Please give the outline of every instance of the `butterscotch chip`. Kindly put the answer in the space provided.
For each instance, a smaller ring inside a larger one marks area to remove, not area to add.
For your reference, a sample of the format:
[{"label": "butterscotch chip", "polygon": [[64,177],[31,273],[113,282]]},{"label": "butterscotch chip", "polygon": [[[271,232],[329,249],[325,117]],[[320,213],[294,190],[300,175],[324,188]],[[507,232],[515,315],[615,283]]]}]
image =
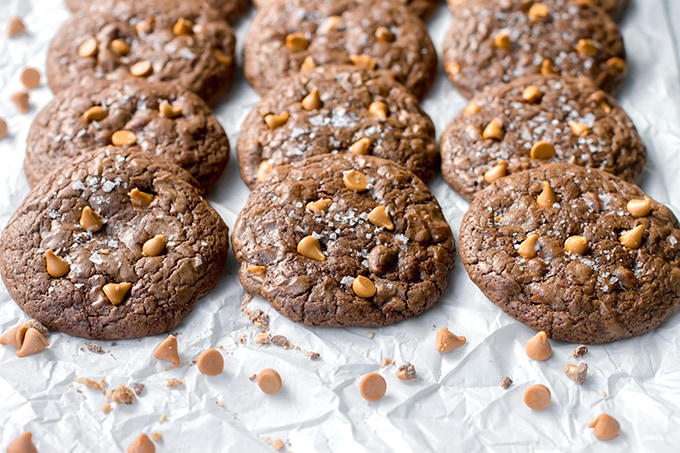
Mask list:
[{"label": "butterscotch chip", "polygon": [[593,40],[589,39],[580,39],[577,44],[577,51],[580,55],[588,57],[593,57],[597,55],[598,49]]},{"label": "butterscotch chip", "polygon": [[507,161],[501,160],[483,174],[483,180],[490,184],[499,179],[507,175],[507,171],[508,165]]},{"label": "butterscotch chip", "polygon": [[601,413],[591,422],[590,422],[588,426],[593,429],[593,433],[599,440],[606,441],[613,439],[620,434],[620,425],[616,419],[605,413]]},{"label": "butterscotch chip", "polygon": [[546,18],[549,14],[549,10],[547,6],[541,3],[533,3],[529,9],[528,13],[528,17],[532,20],[538,20]]},{"label": "butterscotch chip", "polygon": [[11,38],[12,37],[16,36],[25,32],[26,28],[22,20],[17,16],[11,16],[8,23],[7,32],[7,36]]},{"label": "butterscotch chip", "polygon": [[565,365],[563,369],[566,376],[572,380],[579,384],[583,384],[585,382],[587,374],[588,366],[585,362],[583,362],[577,365],[569,363]]},{"label": "butterscotch chip", "polygon": [[526,343],[525,349],[526,355],[535,360],[543,361],[549,359],[552,354],[552,349],[545,332],[539,332]]},{"label": "butterscotch chip", "polygon": [[82,210],[79,222],[82,228],[86,231],[93,233],[99,231],[102,227],[104,222],[100,214],[93,210],[89,206],[85,206]]},{"label": "butterscotch chip", "polygon": [[11,94],[11,99],[18,111],[22,114],[26,114],[29,110],[29,106],[30,96],[28,92],[24,91],[18,91]]},{"label": "butterscotch chip", "polygon": [[417,378],[417,374],[414,366],[410,362],[406,362],[400,365],[396,373],[397,378],[403,381],[409,381],[413,380]]},{"label": "butterscotch chip", "polygon": [[352,144],[349,148],[350,153],[354,155],[365,155],[369,154],[371,144],[371,140],[365,137],[358,140]]},{"label": "butterscotch chip", "polygon": [[292,52],[299,52],[307,49],[310,43],[310,41],[305,37],[304,33],[296,32],[296,33],[287,34],[285,42],[287,48]]},{"label": "butterscotch chip", "polygon": [[3,118],[0,118],[0,139],[7,137],[9,131],[7,123]]},{"label": "butterscotch chip", "polygon": [[375,34],[376,38],[380,41],[387,42],[392,42],[395,40],[395,36],[388,28],[383,26],[380,26],[376,29]]},{"label": "butterscotch chip", "polygon": [[133,205],[139,207],[145,207],[150,205],[154,198],[153,195],[142,191],[134,187],[129,193],[130,200]]},{"label": "butterscotch chip", "polygon": [[38,353],[45,349],[49,344],[43,335],[37,330],[33,328],[27,328],[21,347],[16,352],[17,357],[23,357]]},{"label": "butterscotch chip", "polygon": [[466,337],[456,335],[449,330],[445,328],[441,328],[436,331],[435,347],[439,352],[443,353],[447,353],[462,346],[466,343]]},{"label": "butterscotch chip", "polygon": [[314,88],[302,101],[301,104],[304,109],[308,111],[316,110],[322,106],[322,103],[320,98],[318,89]]},{"label": "butterscotch chip", "polygon": [[232,55],[228,55],[221,49],[214,49],[213,52],[214,55],[216,60],[221,64],[225,66],[229,67],[233,64],[234,60]]},{"label": "butterscotch chip", "polygon": [[318,215],[320,215],[326,212],[333,202],[333,200],[329,198],[325,198],[310,202],[306,205],[306,209]]},{"label": "butterscotch chip", "polygon": [[547,408],[551,402],[551,392],[545,385],[537,384],[529,387],[525,390],[524,397],[524,402],[530,409],[538,411]]},{"label": "butterscotch chip", "polygon": [[352,287],[355,294],[360,297],[365,298],[369,298],[373,297],[377,293],[377,289],[375,285],[369,278],[362,276],[358,276],[353,280]]},{"label": "butterscotch chip", "polygon": [[136,77],[147,77],[153,73],[153,67],[150,61],[146,60],[142,60],[130,66],[130,74]]},{"label": "butterscotch chip", "polygon": [[270,160],[266,159],[259,163],[256,175],[256,181],[261,182],[267,179],[268,175],[272,172],[273,166]]},{"label": "butterscotch chip", "polygon": [[276,394],[281,390],[282,384],[281,378],[279,374],[276,370],[270,368],[266,368],[258,373],[257,378],[257,383],[259,387],[264,393],[269,394]]},{"label": "butterscotch chip", "polygon": [[303,61],[300,67],[300,71],[302,72],[306,72],[311,70],[317,67],[317,65],[314,59],[311,55],[308,55]]},{"label": "butterscotch chip", "polygon": [[544,141],[539,141],[534,144],[531,148],[530,155],[532,159],[538,159],[545,160],[553,158],[555,155],[555,149],[554,145],[548,142]]},{"label": "butterscotch chip", "polygon": [[89,123],[93,121],[100,121],[104,119],[108,116],[108,111],[102,107],[98,105],[91,107],[83,113],[82,118],[84,122]]},{"label": "butterscotch chip", "polygon": [[113,133],[111,137],[111,141],[114,146],[131,146],[137,144],[137,138],[135,133],[131,131],[125,130],[118,130]]},{"label": "butterscotch chip", "polygon": [[119,283],[110,283],[103,286],[102,289],[108,300],[114,305],[118,305],[122,303],[126,296],[132,285],[131,283],[127,282],[123,282]]},{"label": "butterscotch chip", "polygon": [[557,197],[549,182],[545,180],[542,184],[542,191],[538,196],[536,200],[537,204],[542,208],[548,208],[553,206],[557,202]]},{"label": "butterscotch chip", "polygon": [[166,242],[166,238],[163,234],[159,234],[148,240],[143,244],[142,249],[142,253],[146,256],[154,257],[162,254],[165,249]]},{"label": "butterscotch chip", "polygon": [[197,360],[197,364],[199,371],[203,374],[210,376],[215,376],[221,374],[224,368],[224,359],[221,353],[216,349],[208,349],[200,354]]},{"label": "butterscotch chip", "polygon": [[110,412],[112,408],[111,404],[108,402],[106,403],[104,403],[101,407],[102,412],[105,414],[111,413]]},{"label": "butterscotch chip", "polygon": [[368,110],[370,114],[376,117],[384,119],[388,117],[388,109],[387,105],[383,102],[372,102],[369,106]]},{"label": "butterscotch chip", "polygon": [[180,359],[178,349],[178,343],[176,337],[173,335],[169,335],[166,339],[161,342],[154,351],[153,356],[159,360],[168,361],[174,366],[172,367],[178,367],[180,364]]},{"label": "butterscotch chip", "polygon": [[112,52],[119,56],[125,56],[129,54],[131,49],[130,45],[123,39],[114,39],[110,44]]},{"label": "butterscotch chip", "polygon": [[170,103],[166,102],[161,102],[159,105],[159,113],[164,117],[172,119],[182,115],[182,107],[173,107]]},{"label": "butterscotch chip", "polygon": [[537,254],[536,246],[538,241],[538,234],[531,234],[518,246],[518,253],[522,258],[529,259],[536,258]]},{"label": "butterscotch chip", "polygon": [[540,74],[546,76],[559,74],[558,73],[551,61],[548,59],[544,59],[542,62],[540,69]]},{"label": "butterscotch chip", "polygon": [[608,59],[606,63],[607,66],[615,71],[624,75],[627,73],[627,67],[626,63],[622,58],[618,57],[613,57],[609,59]]},{"label": "butterscotch chip", "polygon": [[534,85],[529,85],[523,90],[522,94],[522,98],[526,101],[530,103],[537,103],[541,101],[543,94],[541,90],[538,86]]},{"label": "butterscotch chip", "polygon": [[509,49],[512,45],[512,43],[509,32],[502,30],[496,34],[494,38],[494,44],[498,47],[502,49]]},{"label": "butterscotch chip", "polygon": [[297,252],[301,255],[307,258],[312,259],[318,261],[325,261],[327,257],[323,254],[319,240],[313,236],[306,236],[299,241],[297,247]]},{"label": "butterscotch chip", "polygon": [[135,26],[135,28],[139,34],[149,34],[154,31],[155,25],[155,18],[153,17],[149,17],[148,19],[140,21]]},{"label": "butterscotch chip", "polygon": [[80,44],[77,52],[80,57],[85,58],[91,58],[97,55],[98,51],[98,44],[97,40],[93,38],[89,38]]},{"label": "butterscotch chip", "polygon": [[288,120],[290,118],[290,114],[288,112],[284,112],[280,114],[269,114],[265,115],[264,120],[270,130],[273,130],[284,125]]},{"label": "butterscotch chip", "polygon": [[626,206],[627,211],[632,215],[637,218],[644,217],[648,216],[651,211],[651,199],[648,197],[641,199],[633,199],[629,200]]},{"label": "butterscotch chip", "polygon": [[347,189],[355,191],[360,192],[367,190],[368,186],[368,179],[365,174],[359,171],[355,170],[351,170],[343,175],[343,181]]},{"label": "butterscotch chip", "polygon": [[590,249],[589,244],[587,238],[583,236],[575,235],[567,238],[564,243],[564,249],[569,253],[579,255],[583,255],[587,253]]},{"label": "butterscotch chip", "polygon": [[6,345],[11,347],[17,350],[20,349],[23,343],[26,332],[28,330],[28,326],[20,325],[14,327],[0,337],[0,345]]},{"label": "butterscotch chip", "polygon": [[481,111],[481,107],[477,103],[473,102],[469,102],[464,109],[465,116],[466,115],[472,115],[480,112]]},{"label": "butterscotch chip", "polygon": [[153,443],[146,434],[142,434],[138,437],[128,446],[127,453],[155,453],[155,447]]},{"label": "butterscotch chip", "polygon": [[38,453],[37,449],[33,443],[32,438],[32,432],[24,432],[16,438],[7,446],[6,453]]},{"label": "butterscotch chip", "polygon": [[492,121],[487,124],[482,133],[482,138],[489,139],[502,140],[504,135],[503,128],[503,124],[502,120],[498,118],[494,118]]},{"label": "butterscotch chip", "polygon": [[273,448],[278,451],[278,450],[282,450],[285,446],[284,441],[278,438],[272,442],[272,448]]},{"label": "butterscotch chip", "polygon": [[157,431],[153,431],[151,434],[151,438],[153,441],[158,443],[163,441],[163,437],[161,433]]},{"label": "butterscotch chip", "polygon": [[366,69],[371,70],[375,69],[377,64],[376,59],[368,55],[350,55],[350,59],[354,65]]},{"label": "butterscotch chip", "polygon": [[645,228],[644,225],[639,225],[634,228],[630,230],[624,232],[620,235],[619,240],[622,245],[629,249],[639,249],[642,243],[642,239],[645,232]]},{"label": "butterscotch chip", "polygon": [[371,402],[379,401],[386,394],[386,381],[380,374],[374,373],[369,373],[362,378],[359,385],[360,392],[363,398]]},{"label": "butterscotch chip", "polygon": [[193,23],[189,20],[181,17],[178,18],[173,27],[173,33],[178,36],[184,35],[188,35],[193,33]]},{"label": "butterscotch chip", "polygon": [[49,275],[55,278],[59,278],[67,274],[70,270],[70,266],[68,262],[64,259],[55,254],[52,249],[48,249],[45,253],[46,265],[46,270]]},{"label": "butterscotch chip", "polygon": [[40,84],[41,77],[40,73],[37,69],[30,67],[26,67],[22,72],[21,77],[21,82],[28,90],[37,88]]},{"label": "butterscotch chip", "polygon": [[379,205],[374,208],[368,215],[368,219],[373,225],[386,228],[388,230],[394,230],[394,225],[390,216],[385,206]]}]

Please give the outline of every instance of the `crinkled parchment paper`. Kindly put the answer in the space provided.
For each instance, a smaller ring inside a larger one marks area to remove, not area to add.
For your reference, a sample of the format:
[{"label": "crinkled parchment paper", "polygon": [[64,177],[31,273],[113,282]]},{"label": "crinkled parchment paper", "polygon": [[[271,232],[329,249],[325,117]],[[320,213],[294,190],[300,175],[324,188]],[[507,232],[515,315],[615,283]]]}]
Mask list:
[{"label": "crinkled parchment paper", "polygon": [[[266,439],[283,439],[289,451],[396,451],[677,451],[680,440],[680,313],[648,335],[606,345],[594,345],[583,359],[589,364],[588,378],[581,387],[563,375],[563,364],[571,362],[574,345],[553,342],[554,354],[547,362],[535,362],[524,354],[524,344],[534,332],[499,311],[470,281],[458,261],[445,294],[436,307],[420,317],[385,328],[314,329],[291,323],[257,298],[248,303],[247,311],[263,310],[269,317],[269,333],[286,337],[292,347],[258,346],[254,340],[261,331],[242,310],[243,291],[238,281],[236,263],[231,253],[226,270],[215,292],[201,300],[194,311],[173,333],[178,337],[182,366],[170,369],[151,354],[166,335],[118,342],[92,342],[51,331],[48,350],[20,360],[9,347],[0,347],[0,450],[23,431],[31,431],[40,452],[122,452],[141,433],[161,432],[163,440],[156,444],[158,452],[272,451]],[[680,25],[680,2],[673,0],[633,0],[621,24],[629,61],[629,73],[618,99],[634,121],[649,150],[649,162],[641,185],[650,195],[680,214],[680,83],[677,48]],[[25,138],[32,118],[52,96],[45,83],[32,92],[30,113],[19,116],[8,97],[20,88],[20,70],[31,65],[44,72],[48,43],[69,14],[60,0],[0,0],[0,116],[8,120],[11,135],[0,143],[0,227],[4,226],[29,189],[22,171]],[[239,176],[234,150],[228,168],[208,199],[231,227],[248,193]],[[243,119],[259,98],[241,76],[215,111],[234,145]],[[439,69],[438,80],[423,104],[440,132],[465,102]],[[143,382],[144,390],[133,405],[116,405],[106,415],[101,408],[107,398],[75,381],[79,377],[107,381],[109,388]],[[467,203],[437,178],[430,184],[456,234]],[[610,442],[597,442],[587,424],[601,412],[611,413],[621,424],[621,436]],[[217,346],[225,357],[225,372],[217,377],[202,376],[193,362],[201,350]],[[386,397],[375,404],[364,401],[357,390],[361,376],[378,371],[387,381]],[[550,387],[553,405],[541,412],[532,412],[522,402],[523,391],[536,382]],[[28,319],[0,284],[0,333]],[[273,396],[263,394],[249,378],[267,366],[277,369],[283,378],[283,391]],[[435,329],[442,326],[468,338],[466,346],[443,356],[434,349]],[[439,14],[428,23],[432,38],[439,49],[451,16],[442,2]],[[9,40],[4,32],[10,15],[23,17],[29,32]],[[410,383],[397,380],[395,370],[405,360],[415,365],[419,377]],[[237,25],[240,46],[254,11]],[[500,379],[507,374],[515,382],[507,391],[501,388]],[[165,387],[170,378],[183,380],[182,387]],[[102,347],[103,354],[90,351],[88,342]]]}]

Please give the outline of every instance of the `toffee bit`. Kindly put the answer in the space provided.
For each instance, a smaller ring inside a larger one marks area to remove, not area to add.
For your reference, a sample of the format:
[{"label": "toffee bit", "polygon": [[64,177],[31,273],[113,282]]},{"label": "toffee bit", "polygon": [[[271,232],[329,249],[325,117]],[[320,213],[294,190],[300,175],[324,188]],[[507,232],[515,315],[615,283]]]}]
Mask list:
[{"label": "toffee bit", "polygon": [[501,382],[500,384],[502,388],[507,390],[513,384],[513,380],[509,377],[508,376],[504,376],[501,380]]},{"label": "toffee bit", "polygon": [[588,347],[584,345],[579,345],[578,347],[574,348],[573,353],[573,357],[576,358],[580,358],[586,355],[589,351]]}]

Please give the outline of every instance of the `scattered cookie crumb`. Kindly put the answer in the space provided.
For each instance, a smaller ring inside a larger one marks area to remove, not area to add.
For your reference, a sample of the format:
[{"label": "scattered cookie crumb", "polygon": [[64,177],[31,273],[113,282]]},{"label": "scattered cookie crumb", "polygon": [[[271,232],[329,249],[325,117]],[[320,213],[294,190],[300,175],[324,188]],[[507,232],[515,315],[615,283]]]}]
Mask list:
[{"label": "scattered cookie crumb", "polygon": [[577,365],[569,363],[565,364],[564,368],[564,372],[567,377],[579,384],[583,384],[586,379],[588,367],[587,363],[583,362]]},{"label": "scattered cookie crumb", "polygon": [[102,405],[101,409],[104,414],[108,414],[111,410],[111,404],[107,402]]},{"label": "scattered cookie crumb", "polygon": [[289,346],[289,343],[288,338],[282,335],[276,335],[270,338],[271,343],[277,346],[285,348]]},{"label": "scattered cookie crumb", "polygon": [[271,445],[272,447],[273,448],[278,451],[283,449],[285,445],[283,441],[283,440],[282,440],[278,438],[274,440]]},{"label": "scattered cookie crumb", "polygon": [[128,405],[133,404],[136,398],[135,393],[128,387],[122,384],[115,389],[110,391],[106,393],[106,398],[113,401],[118,404],[126,404]]},{"label": "scattered cookie crumb", "polygon": [[601,394],[602,397],[605,398],[609,395],[607,393],[606,391],[602,391]]},{"label": "scattered cookie crumb", "polygon": [[158,442],[162,442],[163,438],[161,433],[157,431],[153,431],[151,434],[151,439],[155,442],[160,443]]},{"label": "scattered cookie crumb", "polygon": [[315,361],[320,359],[321,357],[319,353],[318,352],[308,351],[303,351],[304,355],[308,357],[310,360]]},{"label": "scattered cookie crumb", "polygon": [[271,342],[271,337],[269,333],[265,332],[258,333],[255,337],[254,341],[256,345],[260,346],[269,345]]},{"label": "scattered cookie crumb", "polygon": [[181,380],[175,378],[171,378],[166,381],[166,387],[170,388],[174,388],[179,387],[184,385],[184,382]]},{"label": "scattered cookie crumb", "polygon": [[159,423],[163,423],[168,419],[167,414],[163,413],[159,419]]},{"label": "scattered cookie crumb", "polygon": [[251,381],[256,381],[257,379],[257,374],[254,374],[250,376],[249,379]]},{"label": "scattered cookie crumb", "polygon": [[132,384],[132,388],[137,396],[140,396],[143,391],[145,388],[145,384],[144,384],[140,382],[136,382]]},{"label": "scattered cookie crumb", "polygon": [[246,313],[251,323],[256,327],[268,328],[269,324],[269,315],[264,312],[260,309],[255,309],[257,310],[251,311],[245,308],[245,313]]},{"label": "scattered cookie crumb", "polygon": [[500,384],[502,388],[507,390],[513,384],[513,380],[509,377],[508,376],[504,376],[501,380],[501,384]]},{"label": "scattered cookie crumb", "polygon": [[106,352],[100,345],[93,343],[86,343],[86,346],[89,351],[93,353],[99,354],[103,354]]},{"label": "scattered cookie crumb", "polygon": [[17,16],[10,17],[7,29],[7,37],[13,37],[23,33],[26,29],[25,25],[21,19]]},{"label": "scattered cookie crumb", "polygon": [[415,368],[410,362],[405,362],[401,365],[400,365],[396,373],[397,378],[403,381],[410,381],[416,379],[417,376]]},{"label": "scattered cookie crumb", "polygon": [[389,358],[383,358],[381,362],[381,368],[385,368],[386,367],[394,364],[394,360]]},{"label": "scattered cookie crumb", "polygon": [[33,328],[35,329],[42,334],[42,335],[47,336],[49,332],[47,328],[38,321],[33,319],[31,319],[21,324],[24,326],[28,329],[29,328]]},{"label": "scattered cookie crumb", "polygon": [[373,332],[368,332],[367,331],[366,336],[369,339],[373,339],[375,337],[375,333]]},{"label": "scattered cookie crumb", "polygon": [[243,333],[237,338],[237,342],[241,344],[246,344],[247,342],[247,335],[244,333]]},{"label": "scattered cookie crumb", "polygon": [[87,387],[93,390],[98,390],[104,392],[104,390],[108,385],[106,380],[104,379],[100,381],[96,381],[88,378],[82,377],[77,377],[76,382],[82,383]]},{"label": "scattered cookie crumb", "polygon": [[219,407],[223,407],[222,408],[225,406],[224,402],[220,401],[216,401],[216,405]]},{"label": "scattered cookie crumb", "polygon": [[588,347],[584,345],[581,345],[573,349],[573,357],[576,358],[580,358],[586,355],[589,351]]}]

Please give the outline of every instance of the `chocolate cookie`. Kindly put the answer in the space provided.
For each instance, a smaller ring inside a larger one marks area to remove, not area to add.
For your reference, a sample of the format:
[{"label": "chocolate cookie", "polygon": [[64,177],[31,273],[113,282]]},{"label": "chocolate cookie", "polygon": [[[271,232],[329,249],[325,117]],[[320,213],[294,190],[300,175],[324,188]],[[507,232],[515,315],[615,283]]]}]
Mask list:
[{"label": "chocolate cookie", "polygon": [[177,326],[192,310],[196,301],[213,289],[225,263],[228,246],[228,229],[220,217],[197,193],[192,177],[179,167],[158,156],[129,148],[106,147],[81,158],[61,171],[52,173],[31,191],[10,220],[0,238],[0,273],[11,296],[27,314],[50,329],[92,339],[111,339],[132,338],[164,332]]},{"label": "chocolate cookie", "polygon": [[215,102],[232,79],[235,63],[234,59],[235,39],[233,30],[217,11],[203,3],[199,6],[179,0],[165,0],[161,6],[142,1],[129,5],[121,5],[109,13],[88,13],[73,16],[60,30],[51,43],[47,59],[47,75],[50,88],[56,93],[76,84],[84,78],[95,78],[110,81],[146,80],[150,82],[175,81],[183,87],[196,93],[208,102]]},{"label": "chocolate cookie", "polygon": [[263,97],[246,118],[239,136],[237,148],[242,177],[248,186],[253,187],[274,166],[301,160],[316,154],[337,153],[370,154],[396,161],[426,181],[434,175],[437,159],[434,125],[428,115],[419,107],[417,98],[390,77],[352,66],[330,66],[316,68],[284,79]]},{"label": "chocolate cookie", "polygon": [[545,331],[551,338],[577,343],[601,343],[643,334],[657,327],[677,310],[680,300],[680,224],[668,208],[649,198],[638,187],[600,170],[563,163],[554,163],[501,178],[476,196],[462,220],[459,237],[461,258],[471,279],[490,300],[514,318],[538,331]]},{"label": "chocolate cookie", "polygon": [[229,141],[222,127],[210,109],[200,97],[174,84],[133,82],[129,83],[114,82],[110,84],[100,81],[72,87],[61,92],[38,113],[28,133],[24,169],[31,187],[37,184],[51,171],[65,166],[83,153],[92,152],[95,148],[113,143],[118,146],[136,145],[148,152],[161,155],[186,169],[197,181],[201,190],[208,191],[220,176],[229,158]]},{"label": "chocolate cookie", "polygon": [[405,6],[392,0],[383,0],[379,2],[364,2],[357,0],[275,0],[269,8],[260,10],[249,28],[244,45],[244,69],[246,78],[260,94],[264,94],[286,75],[310,69],[317,66],[336,64],[352,64],[365,68],[388,72],[420,98],[427,92],[436,74],[437,55],[423,22]]},{"label": "chocolate cookie", "polygon": [[634,183],[641,175],[646,162],[645,147],[631,120],[613,97],[600,90],[587,78],[560,78],[556,76],[531,75],[519,78],[506,84],[491,86],[474,96],[468,105],[452,120],[443,133],[440,142],[442,176],[450,186],[468,200],[498,178],[550,162],[562,161],[601,169]]},{"label": "chocolate cookie", "polygon": [[239,275],[241,283],[248,292],[268,300],[273,307],[291,320],[317,326],[379,326],[391,324],[419,314],[431,307],[445,290],[449,273],[454,265],[455,253],[452,233],[436,200],[422,181],[406,169],[390,161],[372,156],[354,156],[350,154],[326,154],[273,169],[269,177],[254,189],[236,221],[232,237],[235,256],[240,265]]},{"label": "chocolate cookie", "polygon": [[[441,2],[438,0],[397,0],[398,2],[408,6],[410,10],[423,19],[427,19],[439,6]],[[262,9],[270,7],[274,0],[253,0],[254,7]]]},{"label": "chocolate cookie", "polygon": [[463,96],[470,98],[488,85],[506,82],[523,75],[536,74],[557,74],[562,76],[589,77],[602,89],[612,94],[617,91],[623,80],[627,70],[624,47],[621,35],[614,21],[601,10],[582,2],[577,3],[558,0],[529,1],[525,0],[471,0],[457,7],[443,45],[443,58],[446,72],[450,79]]},{"label": "chocolate cookie", "polygon": [[[629,0],[584,0],[589,1],[592,6],[599,7],[603,9],[606,13],[616,20],[620,19],[628,6]],[[447,0],[449,8],[455,13],[460,5],[475,0]],[[560,0],[563,2],[572,2],[575,0]]]}]

